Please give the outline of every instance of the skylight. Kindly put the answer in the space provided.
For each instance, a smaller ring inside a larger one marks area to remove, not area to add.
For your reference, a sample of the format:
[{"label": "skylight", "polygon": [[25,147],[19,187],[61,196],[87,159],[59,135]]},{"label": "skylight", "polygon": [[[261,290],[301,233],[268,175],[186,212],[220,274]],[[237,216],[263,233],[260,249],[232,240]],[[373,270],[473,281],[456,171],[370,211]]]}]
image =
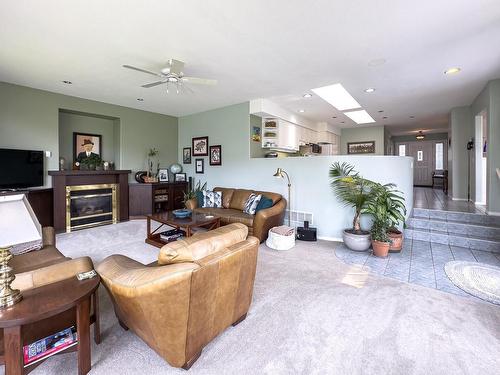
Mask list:
[{"label": "skylight", "polygon": [[358,110],[356,111],[344,112],[344,114],[350,118],[355,122],[358,124],[374,123],[375,121],[368,113],[367,111],[363,110]]},{"label": "skylight", "polygon": [[340,83],[335,84],[318,88],[312,89],[313,92],[329,103],[333,106],[338,110],[345,110],[352,109],[361,108],[361,106],[349,93]]}]

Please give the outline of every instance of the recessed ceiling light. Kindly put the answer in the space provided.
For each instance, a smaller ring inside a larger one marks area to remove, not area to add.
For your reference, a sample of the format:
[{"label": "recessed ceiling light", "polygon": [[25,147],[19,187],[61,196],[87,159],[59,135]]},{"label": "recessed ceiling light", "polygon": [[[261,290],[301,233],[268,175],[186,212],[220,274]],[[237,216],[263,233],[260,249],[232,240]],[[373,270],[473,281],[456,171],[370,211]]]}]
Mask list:
[{"label": "recessed ceiling light", "polygon": [[367,111],[363,110],[356,110],[358,111],[344,112],[344,114],[350,118],[355,122],[358,124],[374,123],[375,121],[368,113]]},{"label": "recessed ceiling light", "polygon": [[378,110],[379,113],[383,113],[385,111],[383,110]]},{"label": "recessed ceiling light", "polygon": [[341,121],[342,124],[346,123],[344,122],[346,121]]},{"label": "recessed ceiling light", "polygon": [[340,83],[335,84],[318,88],[312,89],[312,91],[326,101],[339,110],[347,110],[352,109],[361,108],[360,104],[358,103]]},{"label": "recessed ceiling light", "polygon": [[384,119],[385,119],[389,118],[386,116],[381,117]]},{"label": "recessed ceiling light", "polygon": [[412,115],[413,116],[409,116],[410,119],[414,119],[416,117]]},{"label": "recessed ceiling light", "polygon": [[306,98],[311,98],[312,96],[312,94],[308,93],[303,94],[303,97]]},{"label": "recessed ceiling light", "polygon": [[333,119],[336,119],[338,117],[336,116],[332,116]]},{"label": "recessed ceiling light", "polygon": [[461,70],[461,68],[457,67],[454,67],[447,69],[444,73],[448,75],[451,74],[455,74],[460,72]]},{"label": "recessed ceiling light", "polygon": [[142,98],[137,98],[137,101],[141,101],[141,102],[145,100]]},{"label": "recessed ceiling light", "polygon": [[299,109],[298,112],[303,113],[306,111],[303,109]]},{"label": "recessed ceiling light", "polygon": [[382,65],[386,63],[386,59],[382,58],[376,58],[378,59],[373,59],[368,62],[368,65],[372,67],[374,67]]},{"label": "recessed ceiling light", "polygon": [[68,80],[63,80],[62,82],[66,84],[72,84],[72,82]]},{"label": "recessed ceiling light", "polygon": [[376,89],[374,88],[368,88],[364,90],[366,93],[372,93],[376,91]]}]

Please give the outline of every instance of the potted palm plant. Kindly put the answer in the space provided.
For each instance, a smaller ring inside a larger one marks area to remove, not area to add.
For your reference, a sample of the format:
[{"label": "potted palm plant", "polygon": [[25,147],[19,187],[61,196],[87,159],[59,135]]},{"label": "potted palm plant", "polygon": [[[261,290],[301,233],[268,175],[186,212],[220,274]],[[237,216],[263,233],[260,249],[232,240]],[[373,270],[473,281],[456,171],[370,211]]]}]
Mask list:
[{"label": "potted palm plant", "polygon": [[336,162],[330,168],[329,174],[332,179],[331,184],[333,191],[337,197],[344,205],[353,207],[355,211],[353,221],[353,227],[343,230],[343,239],[345,244],[349,249],[357,251],[366,251],[370,246],[370,232],[361,229],[360,219],[362,214],[370,202],[374,199],[375,195],[374,187],[376,184],[369,180],[363,178],[355,171],[353,166],[345,162],[342,163]]},{"label": "potted palm plant", "polygon": [[377,222],[377,219],[382,217],[386,221],[387,227],[387,233],[391,241],[389,252],[400,252],[402,248],[403,238],[403,233],[397,229],[400,224],[404,227],[405,216],[407,211],[404,202],[404,198],[401,192],[395,189],[396,185],[390,183],[384,185],[380,184],[376,184],[373,188],[375,195],[374,199],[368,204],[364,212],[372,215]]}]

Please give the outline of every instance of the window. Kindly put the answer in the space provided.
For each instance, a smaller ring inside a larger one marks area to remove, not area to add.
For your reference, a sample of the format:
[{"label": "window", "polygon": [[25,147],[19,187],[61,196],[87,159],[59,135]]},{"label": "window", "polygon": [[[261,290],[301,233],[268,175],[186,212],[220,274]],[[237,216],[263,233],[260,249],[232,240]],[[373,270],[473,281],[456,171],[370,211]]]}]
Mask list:
[{"label": "window", "polygon": [[399,156],[406,156],[406,145],[402,144],[400,144],[398,148],[399,154]]},{"label": "window", "polygon": [[417,161],[423,161],[423,152],[424,151],[421,150],[417,151]]},{"label": "window", "polygon": [[436,143],[435,146],[435,169],[438,170],[443,170],[444,168],[444,155],[443,150],[444,146],[443,143]]}]

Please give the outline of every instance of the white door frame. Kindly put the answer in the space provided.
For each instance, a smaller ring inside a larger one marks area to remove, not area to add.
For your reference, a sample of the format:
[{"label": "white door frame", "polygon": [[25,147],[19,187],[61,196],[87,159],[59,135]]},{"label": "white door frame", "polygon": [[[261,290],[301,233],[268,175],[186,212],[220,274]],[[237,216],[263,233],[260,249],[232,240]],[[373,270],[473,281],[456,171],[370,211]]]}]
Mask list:
[{"label": "white door frame", "polygon": [[486,112],[483,110],[475,116],[475,135],[474,154],[475,158],[474,164],[475,170],[474,174],[475,184],[475,190],[474,203],[477,205],[487,205],[487,159],[483,157],[483,128],[486,122]]}]

